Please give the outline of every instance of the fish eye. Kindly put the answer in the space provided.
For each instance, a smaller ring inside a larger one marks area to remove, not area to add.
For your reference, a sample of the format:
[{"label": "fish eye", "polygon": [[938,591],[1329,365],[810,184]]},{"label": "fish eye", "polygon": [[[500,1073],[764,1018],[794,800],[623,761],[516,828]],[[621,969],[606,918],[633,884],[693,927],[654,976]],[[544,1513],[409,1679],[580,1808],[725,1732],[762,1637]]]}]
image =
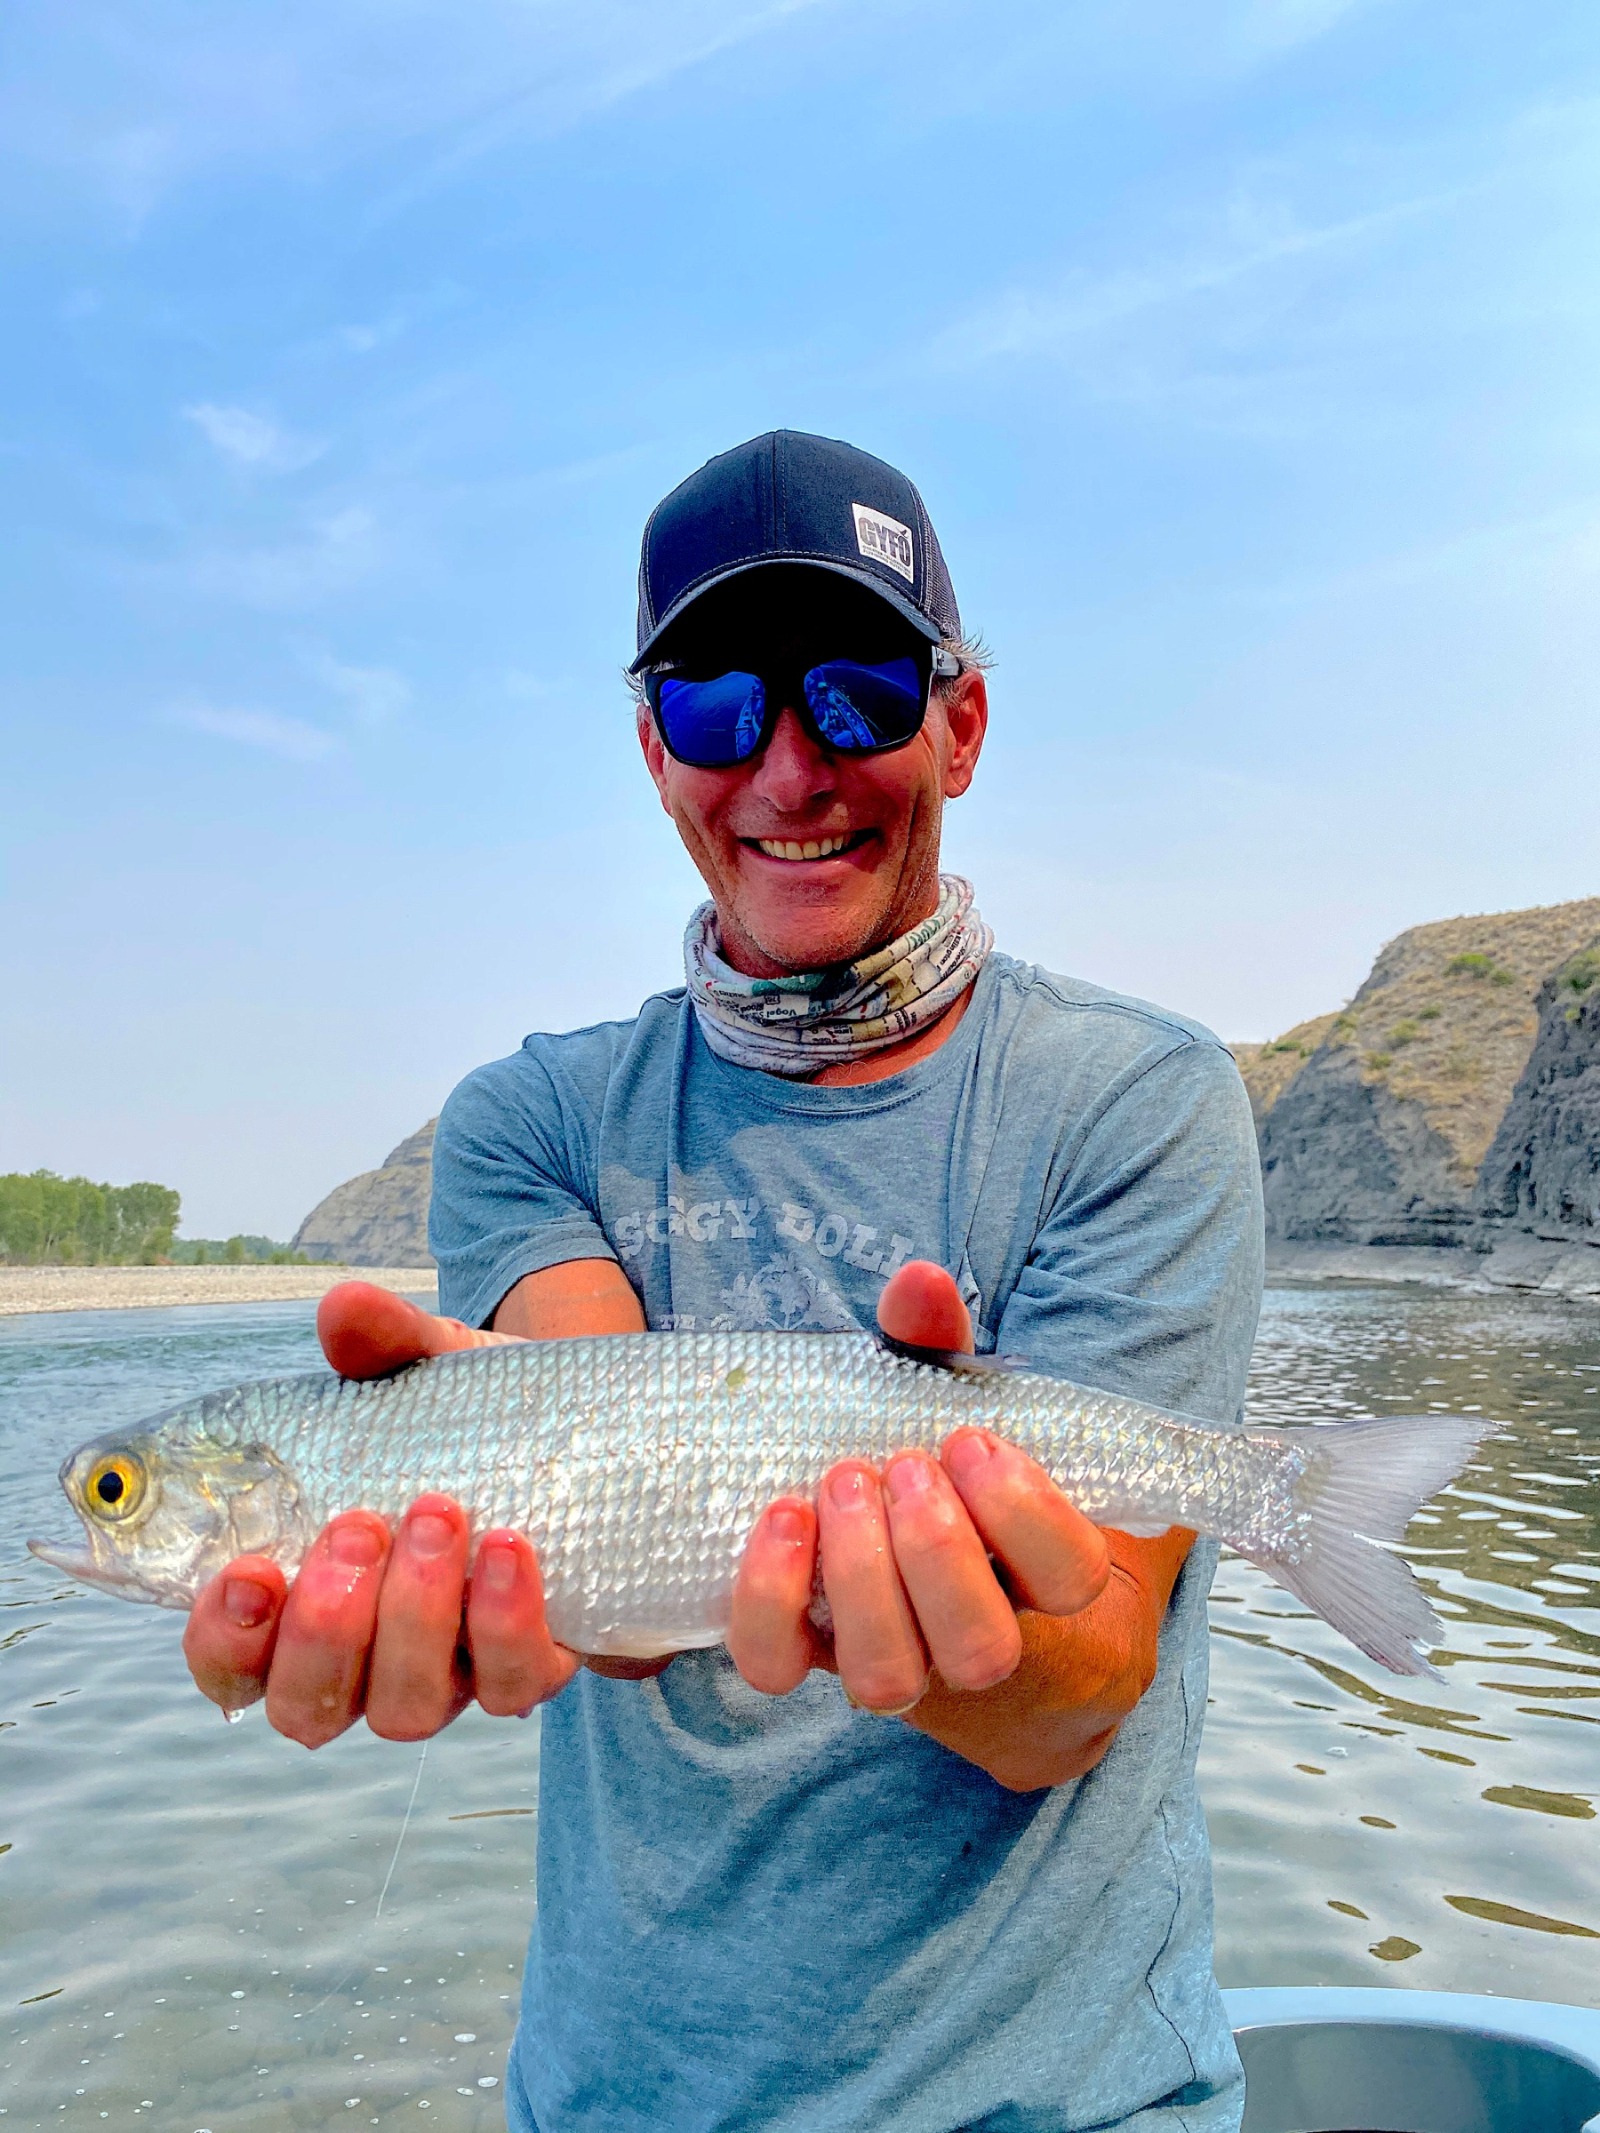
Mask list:
[{"label": "fish eye", "polygon": [[129,1453],[117,1452],[102,1457],[90,1471],[85,1484],[85,1496],[91,1509],[98,1518],[116,1520],[129,1516],[138,1506],[146,1489],[143,1465]]}]

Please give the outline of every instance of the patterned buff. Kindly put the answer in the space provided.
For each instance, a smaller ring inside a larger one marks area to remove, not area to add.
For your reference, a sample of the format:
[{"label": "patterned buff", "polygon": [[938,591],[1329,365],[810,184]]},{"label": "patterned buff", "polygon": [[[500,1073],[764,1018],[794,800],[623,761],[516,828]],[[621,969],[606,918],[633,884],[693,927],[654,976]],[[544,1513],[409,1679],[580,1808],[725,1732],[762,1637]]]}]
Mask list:
[{"label": "patterned buff", "polygon": [[701,1031],[712,1051],[731,1063],[793,1078],[809,1076],[829,1065],[877,1052],[934,1023],[974,980],[993,944],[993,934],[973,907],[973,887],[959,876],[943,875],[937,912],[909,932],[854,963],[775,979],[753,979],[736,971],[720,956],[714,904],[706,903],[695,911],[684,938],[687,981]]}]

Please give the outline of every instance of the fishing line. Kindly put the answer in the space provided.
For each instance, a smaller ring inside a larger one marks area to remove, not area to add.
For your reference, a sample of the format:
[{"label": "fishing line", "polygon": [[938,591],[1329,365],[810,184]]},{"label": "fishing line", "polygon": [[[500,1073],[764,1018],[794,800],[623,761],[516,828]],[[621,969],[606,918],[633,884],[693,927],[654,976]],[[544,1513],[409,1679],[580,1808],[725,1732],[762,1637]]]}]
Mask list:
[{"label": "fishing line", "polygon": [[429,1743],[425,1737],[407,1805],[393,1855],[378,1900],[374,1916],[374,1925],[380,1920],[384,1903],[401,1851],[418,1794]]},{"label": "fishing line", "polygon": [[[374,1926],[379,1921],[417,1798],[429,1743],[424,1739],[397,1841],[380,1893],[374,1915]],[[359,1973],[363,1966],[358,1964],[337,1981],[312,2009],[295,2015],[294,2019],[312,2018]]]}]

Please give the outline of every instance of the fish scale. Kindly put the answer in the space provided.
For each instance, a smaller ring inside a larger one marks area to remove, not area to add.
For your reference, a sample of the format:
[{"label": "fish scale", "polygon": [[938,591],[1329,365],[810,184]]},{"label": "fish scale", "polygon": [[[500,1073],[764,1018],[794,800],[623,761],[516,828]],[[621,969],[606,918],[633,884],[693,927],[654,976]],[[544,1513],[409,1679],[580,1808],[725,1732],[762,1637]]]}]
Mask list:
[{"label": "fish scale", "polygon": [[[849,1455],[880,1463],[902,1448],[935,1451],[956,1426],[987,1427],[1033,1455],[1089,1516],[1109,1522],[1138,1508],[1141,1522],[1186,1523],[1203,1515],[1193,1492],[1246,1543],[1259,1538],[1239,1510],[1262,1463],[1260,1448],[1240,1434],[1189,1428],[1189,1471],[1171,1459],[1174,1423],[1133,1402],[1079,1391],[1069,1410],[1059,1381],[1001,1372],[970,1376],[889,1355],[863,1337],[735,1334],[613,1337],[476,1350],[372,1384],[313,1379],[321,1397],[308,1403],[303,1379],[232,1393],[218,1419],[235,1442],[267,1442],[294,1472],[316,1523],[357,1501],[393,1518],[429,1486],[458,1497],[477,1531],[505,1525],[527,1532],[541,1558],[550,1623],[562,1640],[596,1653],[714,1642],[720,1637],[740,1551],[759,1510],[782,1493],[813,1494],[830,1465]],[[1258,1504],[1253,1516],[1284,1514],[1271,1500]],[[666,1531],[677,1543],[663,1552],[655,1537]]]},{"label": "fish scale", "polygon": [[[898,1450],[936,1452],[957,1427],[984,1427],[1030,1454],[1090,1519],[1145,1534],[1178,1525],[1225,1540],[1264,1566],[1386,1666],[1426,1672],[1416,1647],[1438,1628],[1408,1569],[1372,1542],[1397,1539],[1418,1503],[1450,1479],[1490,1427],[1480,1417],[1408,1417],[1287,1430],[1223,1429],[1124,1397],[979,1359],[914,1360],[862,1334],[645,1334],[498,1345],[420,1362],[384,1380],[360,1383],[321,1374],[231,1388],[84,1447],[63,1467],[63,1482],[90,1535],[90,1562],[35,1544],[37,1553],[129,1595],[185,1606],[230,1555],[261,1546],[292,1569],[328,1516],[361,1505],[395,1521],[424,1490],[443,1490],[463,1504],[475,1534],[501,1526],[525,1532],[538,1551],[552,1633],[587,1654],[645,1656],[719,1642],[726,1630],[739,1556],[761,1510],[780,1495],[813,1496],[830,1466],[852,1456],[879,1466]],[[140,1493],[102,1507],[88,1485],[107,1456],[130,1459]]]}]

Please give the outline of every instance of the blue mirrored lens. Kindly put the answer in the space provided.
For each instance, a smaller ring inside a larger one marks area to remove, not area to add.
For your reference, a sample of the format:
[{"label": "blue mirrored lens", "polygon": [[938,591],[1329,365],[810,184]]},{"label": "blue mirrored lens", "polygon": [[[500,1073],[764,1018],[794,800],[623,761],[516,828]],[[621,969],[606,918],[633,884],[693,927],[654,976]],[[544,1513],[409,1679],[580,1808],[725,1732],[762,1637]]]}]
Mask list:
[{"label": "blue mirrored lens", "polygon": [[870,665],[836,660],[809,669],[804,680],[806,701],[819,732],[827,745],[850,753],[900,746],[920,729],[926,699],[922,671],[915,660],[908,657]]},{"label": "blue mirrored lens", "polygon": [[659,687],[659,714],[663,736],[672,752],[686,762],[709,767],[747,761],[759,748],[765,712],[765,692],[761,679],[749,672],[733,671],[705,681],[662,678]]}]

